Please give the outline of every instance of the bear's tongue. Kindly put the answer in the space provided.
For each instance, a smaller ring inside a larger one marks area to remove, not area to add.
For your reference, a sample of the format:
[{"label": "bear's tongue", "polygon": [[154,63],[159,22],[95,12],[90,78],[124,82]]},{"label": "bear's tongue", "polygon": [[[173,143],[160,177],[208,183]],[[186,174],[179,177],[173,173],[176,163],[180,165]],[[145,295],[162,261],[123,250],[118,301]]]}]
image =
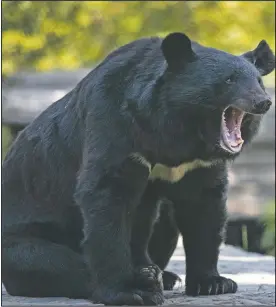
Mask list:
[{"label": "bear's tongue", "polygon": [[238,109],[232,107],[228,107],[223,114],[222,129],[223,127],[223,140],[225,145],[230,149],[235,151],[235,149],[238,150],[241,146],[244,141],[243,140],[241,136],[241,124],[243,119],[244,113],[244,112]]}]

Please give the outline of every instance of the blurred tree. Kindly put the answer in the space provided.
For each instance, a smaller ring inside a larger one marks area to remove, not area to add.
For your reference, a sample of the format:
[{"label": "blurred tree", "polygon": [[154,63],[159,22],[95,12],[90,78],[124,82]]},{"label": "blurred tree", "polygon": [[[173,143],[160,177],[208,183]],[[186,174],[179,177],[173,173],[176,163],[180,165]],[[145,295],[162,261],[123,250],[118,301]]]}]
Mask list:
[{"label": "blurred tree", "polygon": [[101,59],[111,50],[130,41],[143,36],[158,35],[164,35],[171,31],[183,31],[199,42],[237,54],[255,47],[263,37],[274,47],[275,43],[275,1],[259,1],[255,2],[245,1],[136,1],[132,2],[114,1],[44,1],[40,2],[30,1],[4,1],[2,5],[3,52],[2,63],[4,76],[20,69],[34,69],[40,71],[56,69],[73,69],[85,66],[91,66]]}]

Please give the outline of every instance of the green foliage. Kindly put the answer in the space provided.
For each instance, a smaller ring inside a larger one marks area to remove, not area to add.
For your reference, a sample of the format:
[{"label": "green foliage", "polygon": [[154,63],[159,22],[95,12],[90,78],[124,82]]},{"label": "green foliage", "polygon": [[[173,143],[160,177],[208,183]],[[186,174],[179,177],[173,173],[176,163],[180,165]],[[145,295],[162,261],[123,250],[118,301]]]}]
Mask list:
[{"label": "green foliage", "polygon": [[264,249],[268,251],[268,253],[274,256],[275,256],[275,202],[271,202],[271,203],[268,207],[266,212],[263,218],[264,222],[266,227],[262,242],[262,245]]},{"label": "green foliage", "polygon": [[3,53],[2,64],[4,74],[13,73],[20,69],[34,69],[40,71],[56,69],[73,69],[83,66],[90,66],[101,60],[107,53],[118,46],[140,37],[159,34],[163,35],[171,31],[183,31],[199,42],[237,54],[254,48],[261,39],[265,38],[274,49],[275,42],[275,1],[259,1],[255,2],[239,1],[136,1],[130,2],[110,1],[5,1],[2,4]]}]

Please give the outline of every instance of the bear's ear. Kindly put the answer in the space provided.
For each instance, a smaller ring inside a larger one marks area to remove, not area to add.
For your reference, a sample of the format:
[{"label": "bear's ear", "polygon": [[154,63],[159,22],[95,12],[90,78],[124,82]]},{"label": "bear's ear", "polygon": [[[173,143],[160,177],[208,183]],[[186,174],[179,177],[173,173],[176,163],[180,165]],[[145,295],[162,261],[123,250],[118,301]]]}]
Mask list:
[{"label": "bear's ear", "polygon": [[255,50],[251,51],[248,52],[242,55],[244,57],[250,62],[254,64],[255,66],[259,71],[262,76],[264,76],[272,72],[275,68],[275,57],[269,46],[265,40],[262,40],[258,45]]},{"label": "bear's ear", "polygon": [[173,67],[174,66],[179,65],[180,62],[184,63],[193,61],[196,57],[196,56],[192,49],[191,45],[191,41],[185,34],[176,32],[168,35],[164,38],[162,42],[161,49],[169,67]]}]

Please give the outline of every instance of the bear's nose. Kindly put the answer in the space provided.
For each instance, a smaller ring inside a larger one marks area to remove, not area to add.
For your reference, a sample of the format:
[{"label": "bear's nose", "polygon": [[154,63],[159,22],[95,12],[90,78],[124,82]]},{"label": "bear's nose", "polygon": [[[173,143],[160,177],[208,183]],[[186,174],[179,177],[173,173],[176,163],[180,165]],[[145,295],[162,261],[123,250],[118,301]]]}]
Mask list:
[{"label": "bear's nose", "polygon": [[269,109],[272,104],[272,101],[270,99],[267,99],[263,100],[257,103],[255,103],[255,109],[256,113],[261,114],[266,113]]}]

